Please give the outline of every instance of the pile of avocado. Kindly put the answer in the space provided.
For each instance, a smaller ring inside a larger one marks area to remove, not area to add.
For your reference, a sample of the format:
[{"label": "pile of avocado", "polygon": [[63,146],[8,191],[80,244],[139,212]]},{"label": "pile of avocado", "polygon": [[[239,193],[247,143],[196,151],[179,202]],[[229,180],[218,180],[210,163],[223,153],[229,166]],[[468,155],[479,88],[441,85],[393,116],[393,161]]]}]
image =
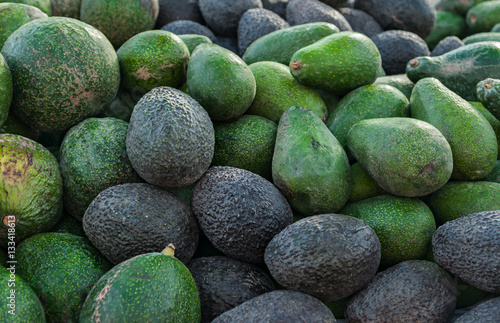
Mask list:
[{"label": "pile of avocado", "polygon": [[3,301],[0,322],[338,322],[495,322],[500,316],[500,0],[22,0],[13,2],[0,1],[0,291]]}]

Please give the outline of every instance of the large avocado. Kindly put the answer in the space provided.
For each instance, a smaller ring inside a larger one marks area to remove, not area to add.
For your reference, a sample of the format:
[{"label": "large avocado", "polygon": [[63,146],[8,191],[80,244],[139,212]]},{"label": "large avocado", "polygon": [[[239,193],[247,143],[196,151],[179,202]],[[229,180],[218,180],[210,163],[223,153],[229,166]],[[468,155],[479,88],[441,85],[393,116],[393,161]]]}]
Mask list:
[{"label": "large avocado", "polygon": [[201,229],[214,246],[228,256],[248,262],[255,263],[263,262],[265,248],[271,239],[288,225],[292,223],[292,210],[286,199],[271,182],[256,174],[249,171],[227,166],[212,166],[196,184],[191,201],[191,207],[200,224]]}]

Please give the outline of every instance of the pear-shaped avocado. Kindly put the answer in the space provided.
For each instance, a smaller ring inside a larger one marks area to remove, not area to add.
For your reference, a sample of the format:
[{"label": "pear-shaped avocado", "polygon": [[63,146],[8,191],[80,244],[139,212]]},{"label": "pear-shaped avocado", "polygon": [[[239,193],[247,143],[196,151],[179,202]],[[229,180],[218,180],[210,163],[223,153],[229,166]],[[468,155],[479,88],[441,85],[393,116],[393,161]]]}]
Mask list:
[{"label": "pear-shaped avocado", "polygon": [[351,173],[347,156],[341,145],[318,116],[312,111],[299,107],[291,106],[283,115],[278,125],[278,130],[272,164],[272,176],[275,184],[285,196],[294,210],[304,215],[310,215],[338,211],[346,202],[351,192]]},{"label": "pear-shaped avocado", "polygon": [[484,116],[457,94],[448,88],[436,78],[425,78],[416,83],[410,99],[411,113],[412,117],[429,123],[439,129],[449,143],[453,153],[453,168],[452,179],[459,180],[478,180],[483,178],[491,172],[497,159],[498,149],[496,135],[492,127]]},{"label": "pear-shaped avocado", "polygon": [[347,147],[365,170],[382,188],[395,195],[410,197],[424,196],[435,191],[444,185],[450,178],[453,166],[452,151],[447,141],[437,128],[426,122],[410,118],[393,118],[364,119],[352,127],[347,136]]}]

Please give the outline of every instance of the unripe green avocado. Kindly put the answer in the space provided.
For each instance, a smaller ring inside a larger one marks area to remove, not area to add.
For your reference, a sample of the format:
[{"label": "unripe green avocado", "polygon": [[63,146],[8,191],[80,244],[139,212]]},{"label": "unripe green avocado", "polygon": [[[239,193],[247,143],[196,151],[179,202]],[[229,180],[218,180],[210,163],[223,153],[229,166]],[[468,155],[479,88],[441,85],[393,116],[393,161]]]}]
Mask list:
[{"label": "unripe green avocado", "polygon": [[470,8],[467,12],[466,16],[466,20],[467,24],[473,33],[484,32],[490,31],[496,23],[500,23],[500,0],[494,1],[487,1],[476,4]]}]

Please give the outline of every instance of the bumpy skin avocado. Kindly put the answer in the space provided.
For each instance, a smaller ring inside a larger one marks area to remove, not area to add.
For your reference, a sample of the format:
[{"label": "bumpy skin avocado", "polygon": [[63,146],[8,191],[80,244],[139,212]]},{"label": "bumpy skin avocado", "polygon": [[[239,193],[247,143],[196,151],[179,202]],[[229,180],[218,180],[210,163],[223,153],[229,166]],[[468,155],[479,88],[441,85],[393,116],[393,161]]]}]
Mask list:
[{"label": "bumpy skin avocado", "polygon": [[335,25],[342,31],[352,31],[352,29],[345,17],[338,11],[332,7],[318,0],[290,0],[286,9],[286,18],[290,25],[297,25],[319,21],[329,22]]},{"label": "bumpy skin avocado", "polygon": [[91,288],[105,272],[110,269],[111,265],[90,242],[88,239],[67,233],[48,232],[35,235],[21,242],[16,251],[16,259],[21,266],[16,267],[16,272],[29,283],[44,306],[47,322],[77,321],[82,306]]},{"label": "bumpy skin avocado", "polygon": [[500,119],[500,79],[487,78],[478,83],[476,88],[478,99],[483,105],[496,119]]},{"label": "bumpy skin avocado", "polygon": [[165,244],[172,243],[176,249],[176,257],[186,264],[195,252],[198,243],[199,233],[198,225],[189,207],[179,198],[172,193],[145,183],[129,183],[110,187],[101,192],[90,204],[83,218],[83,228],[88,238],[112,263],[116,264],[137,255],[162,250]]},{"label": "bumpy skin avocado", "polygon": [[184,20],[188,20],[204,24],[204,20],[201,14],[199,6],[199,0],[158,0],[159,4],[159,12],[157,20],[155,29],[158,29],[167,24],[173,21]]},{"label": "bumpy skin avocado", "polygon": [[351,27],[353,31],[359,32],[371,38],[375,35],[384,31],[383,29],[373,17],[367,13],[361,10],[346,7],[342,7],[337,10],[344,16]]},{"label": "bumpy skin avocado", "polygon": [[470,214],[448,222],[439,227],[432,238],[432,242],[434,259],[436,263],[460,278],[464,281],[480,289],[493,293],[500,293],[500,281],[498,273],[498,269],[500,265],[500,258],[496,256],[500,248],[500,238],[498,234],[500,227],[500,210],[487,211]]},{"label": "bumpy skin avocado", "polygon": [[208,37],[212,42],[216,42],[218,38],[210,29],[201,23],[189,20],[177,20],[169,23],[160,28],[162,30],[169,31],[179,36],[185,34],[193,34],[202,35]]},{"label": "bumpy skin avocado", "polygon": [[212,43],[212,41],[207,36],[195,34],[184,34],[182,35],[178,35],[188,48],[188,49],[191,55],[193,51],[198,45],[199,45],[203,43]]},{"label": "bumpy skin avocado", "polygon": [[4,2],[10,2],[22,4],[29,6],[36,7],[48,16],[52,16],[51,0],[15,0],[11,1],[1,1]]},{"label": "bumpy skin avocado", "polygon": [[285,290],[276,290],[256,297],[224,313],[216,318],[213,323],[251,322],[260,322],[264,323],[281,322],[295,322],[299,321],[332,323],[336,322],[335,318],[327,306],[317,299],[309,295],[295,291]]},{"label": "bumpy skin avocado", "polygon": [[40,18],[48,18],[47,14],[43,12],[36,7],[19,3],[12,3],[12,0],[11,3],[0,3],[0,50],[3,45],[5,41],[10,35],[14,31],[24,24],[32,20]]},{"label": "bumpy skin avocado", "polygon": [[249,171],[227,166],[215,166],[210,168],[196,184],[191,201],[191,207],[200,224],[200,228],[214,246],[228,256],[251,263],[263,262],[265,248],[271,239],[288,225],[292,223],[292,211],[286,199],[272,183],[260,176]]},{"label": "bumpy skin avocado", "polygon": [[456,323],[468,323],[470,322],[483,323],[491,322],[500,316],[500,297],[495,297],[480,304],[471,309],[454,321]]},{"label": "bumpy skin avocado", "polygon": [[63,16],[78,19],[80,18],[80,14],[81,0],[50,0],[51,4],[51,16]]},{"label": "bumpy skin avocado", "polygon": [[500,1],[484,1],[473,6],[467,11],[466,18],[466,22],[469,27],[473,33],[486,32],[490,31],[496,23],[500,22],[499,15],[500,17]]},{"label": "bumpy skin avocado", "polygon": [[422,322],[450,322],[454,313],[457,291],[452,277],[442,268],[432,262],[424,260],[409,260],[393,266],[379,273],[365,288],[355,295],[347,304],[345,314],[348,322],[364,322],[371,321],[394,322],[409,322],[418,320]]},{"label": "bumpy skin avocado", "polygon": [[227,311],[253,298],[265,293],[273,291],[275,287],[271,277],[260,268],[255,265],[246,263],[238,260],[223,256],[215,256],[211,257],[204,257],[192,259],[187,266],[191,273],[196,283],[200,296],[201,304],[202,322],[211,322],[214,318]]},{"label": "bumpy skin avocado", "polygon": [[414,86],[414,83],[405,75],[407,74],[398,74],[396,75],[378,76],[374,83],[375,84],[385,84],[390,85],[396,88],[402,92],[406,96],[408,100],[410,99],[412,90]]},{"label": "bumpy skin avocado", "polygon": [[448,36],[439,42],[430,53],[430,56],[439,56],[456,49],[465,45],[464,43],[461,39],[456,36]]},{"label": "bumpy skin avocado", "polygon": [[80,323],[99,322],[169,322],[192,323],[200,322],[201,315],[200,306],[200,300],[195,283],[189,271],[182,262],[175,258],[158,252],[154,252],[136,256],[117,265],[101,277],[91,290],[83,305],[79,319]]},{"label": "bumpy skin avocado", "polygon": [[126,142],[127,153],[133,167],[143,179],[156,186],[173,188],[187,186],[197,181],[209,167],[213,157],[215,139],[213,125],[207,112],[196,100],[179,90],[168,87],[159,87],[152,90],[142,97],[133,110],[129,124]]},{"label": "bumpy skin avocado", "polygon": [[290,225],[274,237],[266,248],[265,255],[265,262],[273,278],[281,285],[290,290],[296,290],[313,296],[325,301],[337,300],[351,295],[363,288],[375,275],[380,262],[381,252],[380,242],[375,233],[369,226],[362,221],[351,216],[336,214],[322,214],[304,218]]},{"label": "bumpy skin avocado", "polygon": [[64,131],[79,122],[100,112],[105,104],[109,103],[116,95],[120,81],[119,65],[115,50],[103,34],[94,27],[75,19],[63,17],[51,17],[36,19],[14,31],[4,44],[1,52],[11,69],[14,93],[11,110],[30,126],[46,132],[57,132]]}]

